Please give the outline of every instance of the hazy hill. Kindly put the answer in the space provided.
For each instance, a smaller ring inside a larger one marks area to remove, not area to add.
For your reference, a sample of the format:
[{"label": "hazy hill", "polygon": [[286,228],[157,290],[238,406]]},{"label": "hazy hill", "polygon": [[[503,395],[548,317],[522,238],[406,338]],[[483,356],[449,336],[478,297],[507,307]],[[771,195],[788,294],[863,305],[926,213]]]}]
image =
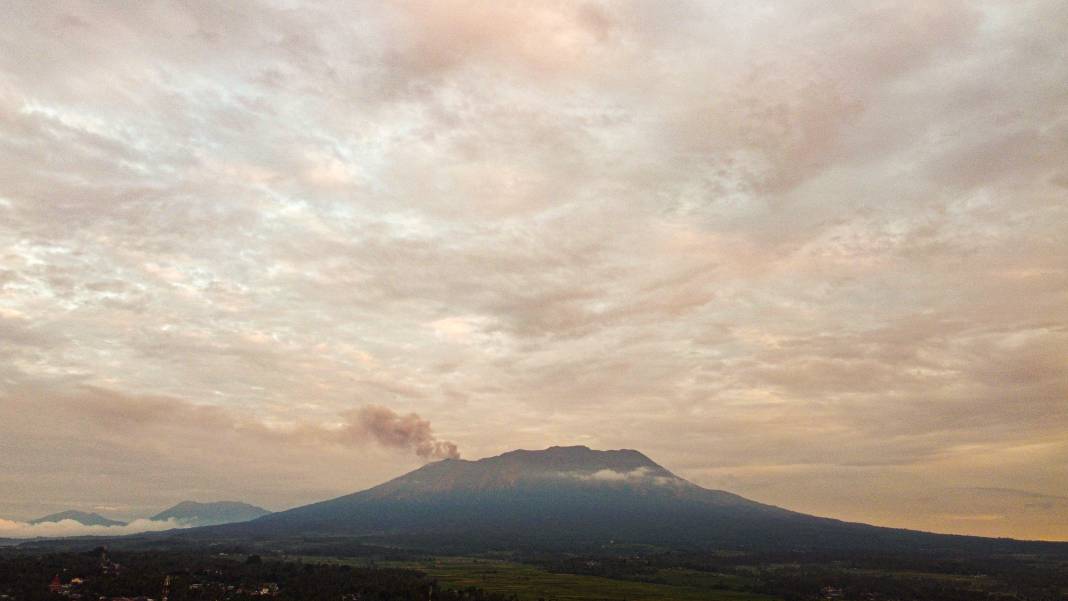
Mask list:
[{"label": "hazy hill", "polygon": [[96,513],[85,512],[74,510],[70,510],[52,514],[39,518],[30,521],[31,524],[37,524],[51,522],[58,522],[66,520],[72,520],[87,526],[125,526],[126,522],[109,519]]},{"label": "hazy hill", "polygon": [[186,525],[203,526],[243,522],[264,516],[270,513],[268,510],[242,502],[226,501],[203,503],[191,501],[184,501],[153,516],[149,519],[158,521],[169,520],[174,520]]},{"label": "hazy hill", "polygon": [[253,537],[350,536],[401,541],[428,546],[460,546],[468,548],[566,548],[593,547],[612,542],[629,542],[681,548],[868,549],[932,549],[1019,550],[1037,543],[933,534],[871,526],[806,515],[752,501],[725,491],[705,489],[678,477],[635,450],[598,451],[583,447],[554,447],[539,451],[515,451],[478,461],[448,460],[433,463],[368,490],[262,517],[250,522],[186,532],[182,537]]}]

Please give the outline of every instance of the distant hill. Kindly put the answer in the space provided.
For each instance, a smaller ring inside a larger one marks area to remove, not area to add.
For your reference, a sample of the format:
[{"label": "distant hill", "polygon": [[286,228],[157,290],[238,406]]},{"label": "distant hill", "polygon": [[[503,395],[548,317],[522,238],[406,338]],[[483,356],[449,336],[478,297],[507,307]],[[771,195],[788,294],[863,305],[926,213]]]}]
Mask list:
[{"label": "distant hill", "polygon": [[87,526],[125,526],[126,522],[110,519],[102,516],[96,513],[85,512],[74,510],[68,510],[39,518],[30,521],[30,524],[38,524],[52,522],[58,522],[66,520],[72,520]]},{"label": "distant hill", "polygon": [[176,505],[153,516],[149,519],[157,521],[174,520],[188,526],[204,526],[243,522],[261,517],[270,514],[268,510],[242,502],[225,501],[202,503],[191,501],[182,501]]},{"label": "distant hill", "polygon": [[736,548],[785,550],[838,549],[971,550],[989,552],[1045,548],[1046,544],[974,537],[942,535],[878,527],[812,516],[752,501],[725,491],[705,489],[682,479],[635,450],[598,451],[577,445],[534,451],[520,450],[476,461],[448,459],[432,463],[386,483],[364,491],[270,515],[245,523],[186,531],[176,536],[202,538],[242,538],[357,537],[430,547],[450,546],[466,549],[502,549],[522,547],[552,549],[599,547],[611,543],[633,543],[675,548]]}]

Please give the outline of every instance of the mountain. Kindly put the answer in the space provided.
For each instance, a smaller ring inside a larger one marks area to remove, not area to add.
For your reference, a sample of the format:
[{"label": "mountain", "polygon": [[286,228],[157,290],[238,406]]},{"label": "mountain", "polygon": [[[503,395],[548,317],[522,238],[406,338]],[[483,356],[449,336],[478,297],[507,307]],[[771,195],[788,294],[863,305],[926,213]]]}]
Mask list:
[{"label": "mountain", "polygon": [[579,445],[534,451],[520,450],[477,461],[451,459],[435,462],[368,490],[262,517],[249,522],[183,532],[177,536],[205,539],[238,538],[354,537],[427,547],[471,549],[539,548],[544,549],[590,548],[612,543],[636,543],[678,548],[821,549],[945,549],[990,552],[1004,549],[1018,552],[1035,543],[934,534],[871,526],[812,516],[752,501],[725,491],[704,489],[679,477],[636,450],[597,451]]},{"label": "mountain", "polygon": [[66,520],[72,520],[87,526],[125,526],[126,522],[109,519],[98,514],[73,510],[68,510],[38,518],[30,521],[31,524],[37,524],[51,522],[58,522]]},{"label": "mountain", "polygon": [[247,521],[270,514],[268,510],[252,505],[240,502],[226,501],[203,503],[191,501],[184,501],[153,516],[149,519],[156,521],[173,520],[185,525],[200,526],[216,525]]}]

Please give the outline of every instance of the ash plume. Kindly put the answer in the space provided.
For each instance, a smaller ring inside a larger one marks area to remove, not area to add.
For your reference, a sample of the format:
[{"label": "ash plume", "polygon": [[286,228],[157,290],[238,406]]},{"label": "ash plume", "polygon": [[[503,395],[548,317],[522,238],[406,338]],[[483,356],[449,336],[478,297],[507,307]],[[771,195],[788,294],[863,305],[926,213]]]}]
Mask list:
[{"label": "ash plume", "polygon": [[430,422],[415,413],[401,415],[386,407],[378,405],[368,405],[344,415],[348,421],[345,431],[349,436],[358,437],[368,436],[384,446],[402,449],[409,449],[422,458],[460,458],[457,445],[451,442],[438,440],[432,431]]}]

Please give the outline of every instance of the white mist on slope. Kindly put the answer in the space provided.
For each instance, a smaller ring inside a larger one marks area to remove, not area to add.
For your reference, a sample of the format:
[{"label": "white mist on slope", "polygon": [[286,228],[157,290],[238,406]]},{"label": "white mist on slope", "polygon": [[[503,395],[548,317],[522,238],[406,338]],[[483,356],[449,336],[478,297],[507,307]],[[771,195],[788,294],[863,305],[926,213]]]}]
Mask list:
[{"label": "white mist on slope", "polygon": [[0,538],[32,538],[45,537],[50,538],[80,536],[112,536],[169,530],[179,528],[186,528],[192,525],[174,520],[160,520],[138,519],[122,526],[90,526],[82,524],[74,520],[64,520],[56,522],[44,522],[36,524],[0,519]]}]

